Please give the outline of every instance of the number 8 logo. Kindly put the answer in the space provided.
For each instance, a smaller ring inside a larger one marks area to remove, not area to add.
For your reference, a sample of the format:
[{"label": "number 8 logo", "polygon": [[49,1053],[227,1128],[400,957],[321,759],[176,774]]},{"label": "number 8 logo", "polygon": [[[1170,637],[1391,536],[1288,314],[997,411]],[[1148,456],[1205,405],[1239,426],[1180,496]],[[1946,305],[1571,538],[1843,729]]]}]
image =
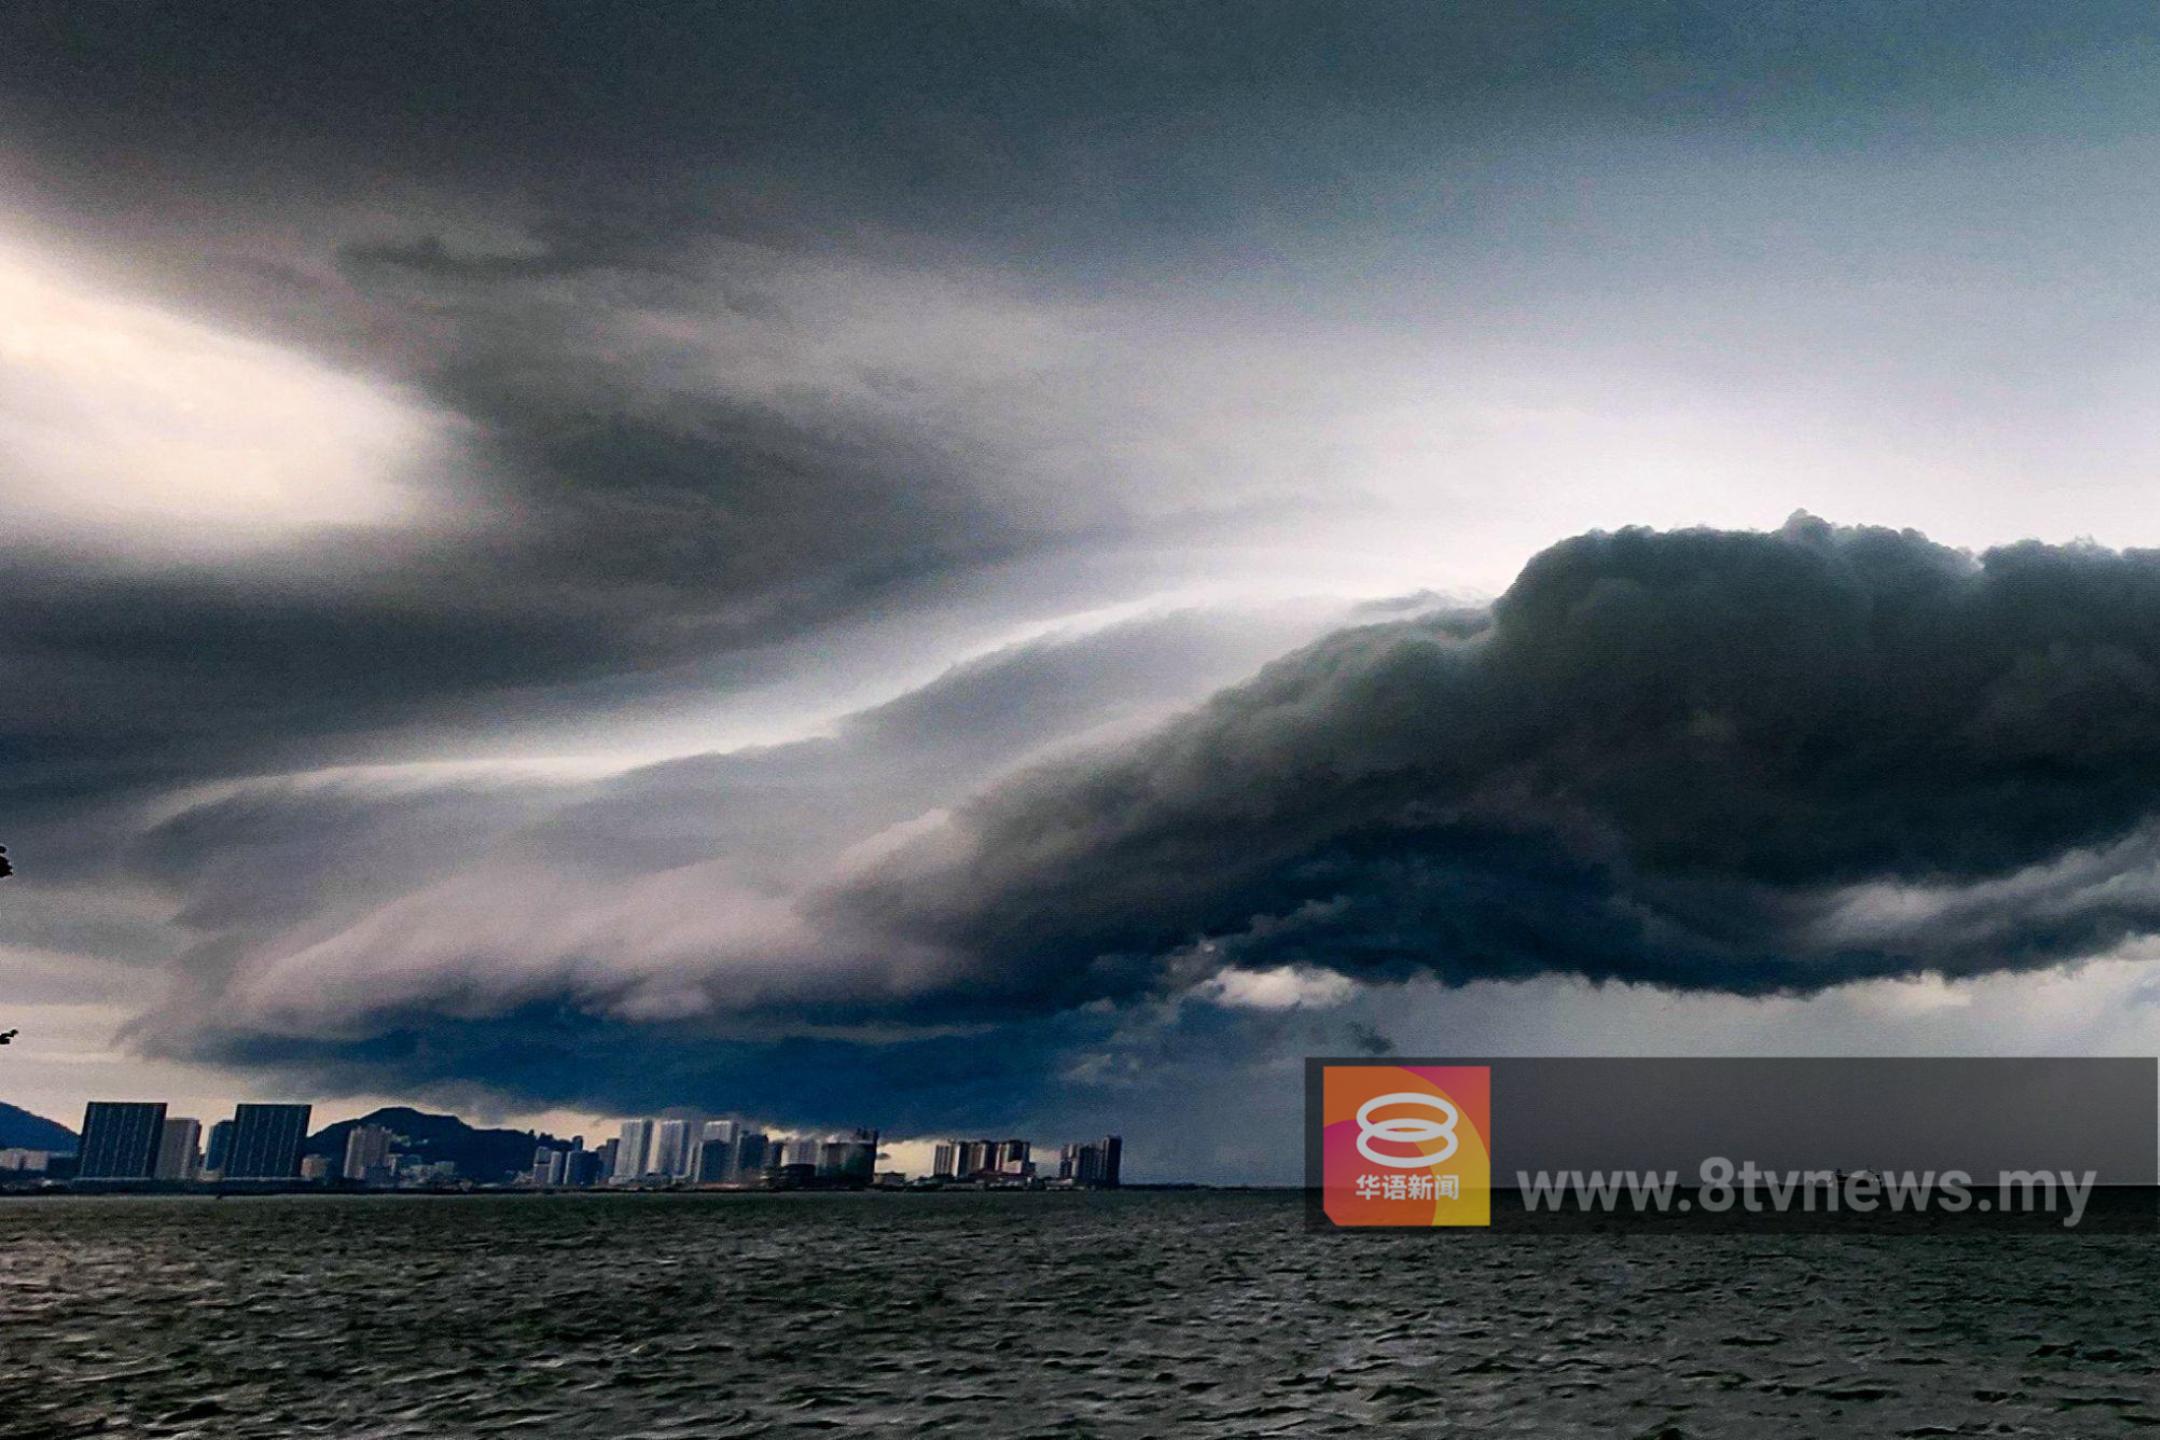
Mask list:
[{"label": "number 8 logo", "polygon": [[[1355,1115],[1360,1131],[1356,1146],[1359,1153],[1374,1164],[1397,1169],[1422,1169],[1445,1161],[1455,1155],[1459,1142],[1456,1129],[1460,1117],[1456,1105],[1441,1097],[1417,1092],[1397,1092],[1374,1097],[1361,1105]],[[1445,1119],[1427,1119],[1407,1116],[1374,1121],[1370,1112],[1389,1104],[1410,1104],[1440,1110]],[[1443,1138],[1446,1145],[1436,1153],[1405,1156],[1379,1153],[1371,1147],[1375,1140],[1396,1144],[1415,1144]]]}]

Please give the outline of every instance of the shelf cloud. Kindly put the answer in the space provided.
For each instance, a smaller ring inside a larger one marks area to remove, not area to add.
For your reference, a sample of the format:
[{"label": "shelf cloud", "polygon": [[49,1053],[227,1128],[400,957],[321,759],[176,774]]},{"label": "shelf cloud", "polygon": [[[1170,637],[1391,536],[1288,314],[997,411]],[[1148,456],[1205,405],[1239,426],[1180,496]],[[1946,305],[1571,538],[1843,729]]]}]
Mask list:
[{"label": "shelf cloud", "polygon": [[[399,1078],[421,1057],[488,1055],[504,1026],[551,1053],[589,1025],[726,1068],[776,1045],[879,1054],[877,1074],[943,1054],[955,1035],[994,1033],[1049,1072],[1065,1037],[1165,1004],[1306,1015],[1343,1002],[1354,985],[1568,977],[1731,994],[1810,993],[1857,981],[1926,974],[1954,978],[2078,961],[2160,928],[2160,555],[2025,543],[1973,555],[1908,532],[1834,526],[1803,514],[1776,532],[1593,532],[1545,550],[1491,607],[1441,606],[1332,632],[1168,719],[1126,706],[1115,744],[1088,737],[1119,684],[1251,653],[1240,627],[1187,615],[1018,648],[844,724],[831,739],[671,764],[606,781],[413,790],[291,787],[223,799],[166,821],[143,839],[138,869],[194,897],[184,919],[204,931],[188,998],[144,1027],[150,1043],[183,1052],[386,1069]],[[263,868],[198,857],[261,856],[269,871],[312,853],[323,871],[269,885]],[[1046,758],[1034,744],[1053,703],[1070,738]]]}]

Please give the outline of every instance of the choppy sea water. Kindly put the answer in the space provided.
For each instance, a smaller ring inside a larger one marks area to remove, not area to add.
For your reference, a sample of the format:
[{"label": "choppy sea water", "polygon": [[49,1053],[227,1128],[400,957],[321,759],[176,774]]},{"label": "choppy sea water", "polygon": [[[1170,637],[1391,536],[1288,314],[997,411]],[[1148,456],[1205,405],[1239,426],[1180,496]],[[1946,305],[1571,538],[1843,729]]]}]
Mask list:
[{"label": "choppy sea water", "polygon": [[2151,1238],[1484,1236],[1308,1233],[1290,1195],[1132,1192],[1105,1195],[81,1198],[0,1202],[0,1435],[675,1436],[868,1433],[1003,1436],[1249,1436],[1394,1432],[1555,1436],[2102,1435],[2160,1425],[2160,1264]]}]

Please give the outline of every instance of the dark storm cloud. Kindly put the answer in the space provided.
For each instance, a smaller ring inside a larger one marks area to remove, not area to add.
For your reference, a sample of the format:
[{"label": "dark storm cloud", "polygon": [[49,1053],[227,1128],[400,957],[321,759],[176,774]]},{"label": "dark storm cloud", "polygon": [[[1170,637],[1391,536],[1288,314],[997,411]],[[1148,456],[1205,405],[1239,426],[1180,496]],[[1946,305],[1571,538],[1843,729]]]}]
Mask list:
[{"label": "dark storm cloud", "polygon": [[[106,789],[378,753],[480,713],[574,713],[605,683],[618,701],[711,684],[725,663],[837,620],[891,610],[997,567],[1140,544],[1145,527],[1114,476],[1030,476],[1038,457],[1123,431],[1136,397],[1112,396],[1062,423],[997,378],[1022,366],[996,343],[1012,313],[958,313],[984,351],[942,374],[932,344],[848,350],[866,307],[929,319],[977,291],[1027,299],[1086,292],[1110,270],[1247,278],[1311,260],[1293,233],[1398,221],[1418,246],[1525,218],[1494,198],[1496,146],[1539,142],[1581,120],[1901,142],[2022,124],[2018,106],[1969,104],[2043,53],[2052,66],[2102,65],[2135,12],[2092,11],[2077,36],[2058,35],[2023,7],[1901,7],[1854,16],[1722,7],[1281,6],[1238,25],[1206,5],[528,7],[28,4],[0,16],[0,96],[15,205],[127,276],[210,317],[326,355],[423,397],[456,428],[454,523],[416,534],[317,537],[256,568],[205,575],[48,554],[0,573],[0,660],[37,701],[0,736],[15,793],[79,800]],[[951,275],[952,291],[916,293],[914,266]],[[1927,137],[1897,129],[1918,106],[1931,117]],[[1900,62],[1925,34],[1927,64]],[[821,284],[844,298],[816,314]]]},{"label": "dark storm cloud", "polygon": [[1247,219],[1261,191],[1284,216],[1379,167],[1483,131],[1522,131],[1581,116],[1616,123],[1707,125],[1844,143],[1909,138],[1921,113],[1928,132],[2029,124],[1999,93],[2033,71],[2104,62],[2150,20],[2139,5],[2081,6],[2077,28],[2017,3],[1831,8],[1700,3],[1638,7],[1589,3],[1278,5],[1235,18],[1207,3],[950,5],[780,3],[685,7],[375,5],[306,13],[265,0],[188,6],[45,2],[10,6],[1,68],[29,137],[83,167],[121,151],[137,181],[163,164],[240,183],[272,166],[332,166],[335,181],[395,174],[544,196],[607,195],[617,207],[580,206],[579,233],[766,226],[876,225],[911,234],[965,231],[976,244],[1052,234],[1072,246]]},{"label": "dark storm cloud", "polygon": [[[809,1024],[861,1025],[862,958],[811,949],[786,913],[790,898],[832,873],[850,848],[919,817],[1047,747],[1143,724],[1329,624],[1332,611],[1296,606],[1276,614],[1179,611],[1017,645],[962,666],[895,700],[844,719],[829,737],[675,760],[588,782],[498,775],[475,779],[363,772],[240,784],[186,804],[133,836],[117,881],[154,887],[178,906],[173,925],[194,943],[168,967],[181,985],[138,1029],[156,1047],[201,1058],[297,1053],[312,1036],[327,1062],[370,1035],[424,1033],[447,1010],[472,1035],[500,1013],[539,1005],[655,1024],[755,1010]],[[899,1038],[941,1024],[933,1002],[868,1018],[903,1025]],[[363,1044],[355,1054],[407,1054]]]},{"label": "dark storm cloud", "polygon": [[1958,974],[2063,961],[2160,927],[2150,828],[2160,807],[2160,554],[2026,543],[1972,557],[1907,532],[1840,530],[1803,516],[1775,534],[1629,531],[1580,537],[1537,556],[1483,624],[1448,615],[1348,631],[1274,665],[1134,749],[1026,775],[975,800],[941,833],[831,903],[848,920],[969,958],[973,1002],[1051,1008],[1136,992],[1221,965],[1307,965],[1390,979],[1429,972],[1451,982],[1552,972],[1747,992],[1816,988],[1867,976],[1934,970]]},{"label": "dark storm cloud", "polygon": [[[2160,555],[2025,543],[1972,556],[1907,532],[1840,528],[1799,516],[1777,532],[1592,533],[1546,550],[1490,610],[1444,609],[1334,633],[1144,736],[993,778],[1026,756],[1045,726],[1080,735],[1238,650],[1190,616],[1012,651],[850,721],[830,740],[675,762],[588,786],[356,797],[333,788],[293,788],[197,806],[142,841],[138,871],[188,896],[206,939],[187,965],[196,988],[140,1032],[162,1052],[298,1071],[332,1084],[479,1085],[559,1103],[646,1102],[668,1083],[764,1100],[778,1058],[815,1059],[820,1124],[877,1093],[926,1126],[985,1103],[981,1083],[954,1079],[955,1054],[996,1054],[1000,1087],[1102,1071],[1194,1028],[1150,1029],[1149,1013],[1267,1005],[1217,1032],[1240,1047],[1307,1024],[1287,991],[1219,983],[1225,971],[1464,982],[1556,974],[1755,995],[1926,971],[1955,975],[2057,964],[2160,928]],[[369,902],[251,910],[249,896],[320,833],[349,837],[274,889]],[[1351,1045],[1384,1043],[1352,1021]]]}]

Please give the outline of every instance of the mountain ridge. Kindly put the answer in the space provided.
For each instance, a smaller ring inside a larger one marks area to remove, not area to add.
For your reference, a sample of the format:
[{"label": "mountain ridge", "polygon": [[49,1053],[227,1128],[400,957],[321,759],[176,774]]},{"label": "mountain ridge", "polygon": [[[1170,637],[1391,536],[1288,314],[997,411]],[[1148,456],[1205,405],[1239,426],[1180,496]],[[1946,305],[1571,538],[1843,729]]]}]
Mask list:
[{"label": "mountain ridge", "polygon": [[73,1154],[77,1149],[79,1138],[75,1132],[60,1123],[5,1102],[0,1102],[0,1148],[21,1148]]},{"label": "mountain ridge", "polygon": [[449,1161],[457,1165],[459,1178],[482,1183],[499,1183],[529,1170],[537,1147],[568,1148],[570,1143],[543,1132],[471,1126],[455,1115],[435,1114],[404,1106],[390,1106],[350,1120],[338,1121],[309,1136],[303,1147],[303,1155],[323,1155],[342,1165],[349,1134],[360,1125],[381,1125],[407,1140],[395,1148],[405,1154],[424,1156],[428,1162]]}]

